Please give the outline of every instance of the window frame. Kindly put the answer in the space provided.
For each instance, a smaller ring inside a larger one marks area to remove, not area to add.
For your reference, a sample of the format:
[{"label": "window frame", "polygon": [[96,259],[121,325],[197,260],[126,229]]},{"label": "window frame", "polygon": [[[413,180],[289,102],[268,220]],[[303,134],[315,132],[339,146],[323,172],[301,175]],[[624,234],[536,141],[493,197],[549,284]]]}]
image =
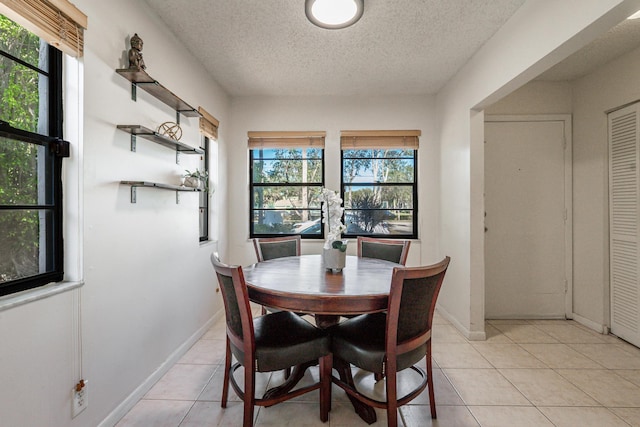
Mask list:
[{"label": "window frame", "polygon": [[[384,187],[393,187],[412,186],[413,207],[410,209],[404,209],[413,211],[412,222],[412,234],[389,234],[375,233],[363,234],[342,232],[342,238],[357,238],[358,236],[391,239],[418,239],[418,149],[413,149],[413,158],[414,170],[412,182],[388,183],[370,182],[346,183],[344,179],[344,163],[345,159],[344,154],[345,151],[362,150],[380,150],[383,148],[341,148],[340,153],[340,196],[345,201],[345,188],[349,186]],[[343,223],[346,223],[346,208],[343,214]],[[378,209],[367,209],[370,210],[380,210]],[[400,147],[394,149],[400,149]]]},{"label": "window frame", "polygon": [[62,67],[63,59],[62,52],[51,45],[47,45],[47,50],[49,69],[43,70],[18,58],[4,51],[0,51],[0,55],[8,59],[39,73],[47,76],[48,108],[48,136],[12,127],[4,121],[0,121],[0,135],[12,139],[38,145],[44,146],[52,152],[51,166],[47,172],[53,175],[51,179],[51,196],[52,206],[40,205],[0,205],[0,210],[9,211],[37,209],[38,210],[46,209],[51,211],[53,218],[44,226],[51,230],[51,237],[47,239],[46,258],[47,265],[51,265],[50,271],[8,281],[0,283],[0,297],[40,287],[53,282],[61,282],[64,278],[63,204],[63,193],[62,170],[63,158],[69,156],[69,143],[62,140],[63,134],[63,71]]},{"label": "window frame", "polygon": [[209,219],[209,199],[210,189],[209,166],[209,154],[210,140],[208,136],[203,136],[203,146],[200,147],[205,151],[201,158],[201,164],[209,182],[205,183],[203,191],[199,193],[199,218],[205,218],[201,223],[199,220],[199,239],[200,243],[209,241],[210,220]]},{"label": "window frame", "polygon": [[[289,182],[273,183],[254,183],[253,178],[254,166],[254,152],[262,150],[260,149],[249,149],[249,232],[250,238],[279,237],[300,235],[302,239],[317,240],[323,240],[325,237],[324,222],[321,207],[318,207],[317,211],[320,211],[321,225],[319,234],[285,233],[255,233],[253,218],[256,211],[254,207],[254,187],[314,187],[323,188],[325,185],[325,148],[317,148],[320,152],[320,159],[322,167],[321,183],[293,183]],[[294,147],[282,147],[282,149],[294,149]],[[296,147],[299,148],[316,148],[314,147]],[[265,211],[265,209],[257,209]]]}]

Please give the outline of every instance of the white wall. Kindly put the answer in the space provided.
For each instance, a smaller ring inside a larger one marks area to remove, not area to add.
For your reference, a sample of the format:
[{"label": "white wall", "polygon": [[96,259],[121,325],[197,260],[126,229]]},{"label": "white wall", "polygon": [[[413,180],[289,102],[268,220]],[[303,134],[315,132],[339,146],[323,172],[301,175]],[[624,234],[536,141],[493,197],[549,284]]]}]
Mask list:
[{"label": "white wall", "polygon": [[572,84],[568,82],[531,81],[525,85],[485,109],[485,115],[535,115],[568,114],[572,114]]},{"label": "white wall", "polygon": [[[336,190],[340,189],[340,130],[421,129],[418,172],[419,186],[419,240],[412,243],[407,264],[412,265],[436,261],[438,256],[437,240],[438,220],[437,198],[438,194],[438,148],[434,117],[433,98],[420,96],[373,97],[246,97],[233,99],[231,111],[232,124],[229,136],[229,162],[235,166],[229,170],[228,180],[235,190],[229,194],[229,206],[233,207],[233,215],[229,215],[229,261],[238,264],[248,264],[256,261],[254,250],[249,238],[249,182],[247,136],[247,131],[290,130],[327,131],[325,145],[325,173],[326,187]],[[302,253],[320,253],[323,242],[303,240]],[[352,241],[348,248],[348,254],[355,254],[356,248]]]},{"label": "white wall", "polygon": [[[219,148],[220,164],[225,165],[225,127],[229,120],[229,98],[199,64],[141,1],[112,0],[108,2],[75,0],[74,4],[88,15],[89,28],[85,35],[84,78],[84,114],[78,128],[84,130],[80,141],[72,140],[72,163],[84,165],[81,184],[85,190],[78,196],[70,184],[64,197],[79,200],[84,209],[67,212],[66,238],[85,248],[83,253],[67,253],[73,258],[66,266],[80,265],[85,267],[67,275],[86,282],[82,288],[0,312],[0,422],[1,426],[82,426],[113,425],[146,390],[204,331],[214,315],[220,313],[221,303],[208,257],[216,244],[199,244],[197,197],[196,193],[182,193],[179,205],[174,192],[145,189],[138,189],[138,203],[130,204],[128,187],[119,184],[120,180],[145,180],[178,184],[178,175],[197,166],[197,156],[182,155],[180,165],[176,165],[174,151],[140,138],[135,153],[131,152],[129,135],[116,129],[116,124],[140,124],[153,128],[163,122],[177,120],[173,111],[138,88],[138,102],[131,101],[129,82],[114,72],[124,67],[129,37],[136,32],[144,39],[143,53],[149,74],[193,106],[202,106],[221,121]],[[71,389],[80,378],[80,370],[88,383],[89,407],[75,419],[71,420]],[[180,117],[184,133],[182,141],[195,146],[200,144],[197,119]],[[221,201],[214,200],[213,212],[224,220],[225,211],[220,210]],[[227,192],[215,183],[218,200]],[[66,108],[67,120],[79,121],[70,116],[76,108]],[[64,101],[70,105],[78,100],[73,95]],[[220,238],[224,247],[224,227],[220,227]],[[64,177],[73,180],[73,172]]]},{"label": "white wall", "polygon": [[574,82],[574,117],[574,237],[574,312],[597,325],[609,326],[609,285],[608,164],[607,111],[640,99],[640,48],[615,60],[582,78]]},{"label": "white wall", "polygon": [[475,112],[505,96],[631,14],[640,7],[640,2],[613,0],[567,1],[559,2],[529,0],[521,8],[447,85],[438,95],[438,105],[441,152],[441,243],[443,251],[453,257],[439,301],[441,309],[469,338],[484,339],[484,254],[483,193],[484,189],[483,114]]},{"label": "white wall", "polygon": [[609,312],[609,285],[608,164],[607,111],[640,99],[640,49],[636,49],[572,82],[549,82],[533,81],[487,108],[486,114],[544,114],[573,113],[573,222],[574,280],[573,311],[577,319],[598,330],[602,330],[610,325]]},{"label": "white wall", "polygon": [[[111,425],[133,404],[154,378],[193,341],[220,307],[207,257],[215,245],[199,245],[195,196],[186,194],[176,206],[174,193],[140,189],[137,204],[129,204],[129,189],[118,184],[121,179],[174,180],[192,160],[176,166],[170,150],[139,139],[137,154],[129,151],[129,136],[115,129],[115,124],[137,122],[151,126],[176,119],[172,112],[140,91],[137,104],[130,100],[130,85],[113,71],[125,65],[128,38],[136,31],[144,39],[144,54],[149,73],[194,106],[202,105],[221,121],[217,189],[220,251],[234,262],[245,263],[254,260],[248,237],[248,174],[246,139],[247,130],[327,130],[327,186],[338,188],[339,129],[422,128],[419,172],[420,186],[420,245],[412,245],[410,263],[433,261],[445,253],[454,257],[439,303],[469,336],[483,330],[482,210],[482,114],[470,111],[496,101],[640,7],[639,0],[600,0],[530,1],[441,92],[436,103],[429,97],[311,98],[239,98],[230,106],[226,95],[154,16],[141,1],[112,0],[107,2],[75,0],[75,4],[89,16],[84,62],[84,132],[72,148],[75,164],[85,166],[79,196],[85,211],[69,213],[70,224],[83,222],[82,229],[65,231],[85,252],[76,254],[72,264],[83,266],[73,278],[86,280],[83,288],[0,312],[0,413],[3,426],[82,426]],[[78,381],[80,368],[89,383],[89,408],[71,421],[71,387]],[[184,141],[197,141],[197,126],[193,119],[183,119]],[[306,252],[319,251],[315,246],[305,245]]]}]

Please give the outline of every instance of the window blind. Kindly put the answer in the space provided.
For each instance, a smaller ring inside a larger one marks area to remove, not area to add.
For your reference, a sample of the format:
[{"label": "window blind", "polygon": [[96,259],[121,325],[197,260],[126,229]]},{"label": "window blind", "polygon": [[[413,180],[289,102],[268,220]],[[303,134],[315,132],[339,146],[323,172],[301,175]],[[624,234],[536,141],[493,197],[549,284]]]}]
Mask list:
[{"label": "window blind", "polygon": [[401,149],[418,149],[419,145],[420,130],[373,130],[367,131],[345,130],[341,132],[341,149]]},{"label": "window blind", "polygon": [[71,56],[82,57],[84,42],[83,33],[87,26],[87,16],[67,0],[0,0],[0,13],[29,30],[51,45]]},{"label": "window blind", "polygon": [[326,132],[322,131],[264,131],[260,132],[250,131],[248,134],[248,145],[249,149],[280,148],[302,148],[307,147],[320,148],[324,149]]},{"label": "window blind", "polygon": [[219,121],[215,117],[208,113],[205,109],[200,106],[197,111],[201,114],[201,118],[199,120],[199,126],[200,132],[209,138],[217,141],[218,135]]}]

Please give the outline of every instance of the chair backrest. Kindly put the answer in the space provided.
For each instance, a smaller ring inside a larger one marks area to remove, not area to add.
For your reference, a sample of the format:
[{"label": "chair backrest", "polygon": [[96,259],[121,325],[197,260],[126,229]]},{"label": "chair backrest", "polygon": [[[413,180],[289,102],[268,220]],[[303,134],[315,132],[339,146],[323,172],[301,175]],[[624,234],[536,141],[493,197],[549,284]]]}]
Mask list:
[{"label": "chair backrest", "polygon": [[407,240],[382,239],[358,236],[357,241],[357,253],[358,257],[363,257],[381,259],[405,265],[407,258],[411,241]]},{"label": "chair backrest", "polygon": [[295,236],[289,236],[265,238],[254,238],[253,241],[257,258],[259,262],[266,261],[272,259],[290,256],[299,256],[301,252],[301,238],[300,234]]},{"label": "chair backrest", "polygon": [[228,265],[221,262],[215,253],[211,255],[211,261],[217,276],[223,298],[227,328],[227,335],[234,346],[244,354],[253,354],[254,338],[253,320],[249,301],[248,292],[241,267]]},{"label": "chair backrest", "polygon": [[398,267],[393,270],[390,292],[387,319],[386,342],[387,354],[402,354],[422,346],[430,339],[433,317],[439,292],[451,258],[447,256],[440,262],[431,266],[415,267]]}]

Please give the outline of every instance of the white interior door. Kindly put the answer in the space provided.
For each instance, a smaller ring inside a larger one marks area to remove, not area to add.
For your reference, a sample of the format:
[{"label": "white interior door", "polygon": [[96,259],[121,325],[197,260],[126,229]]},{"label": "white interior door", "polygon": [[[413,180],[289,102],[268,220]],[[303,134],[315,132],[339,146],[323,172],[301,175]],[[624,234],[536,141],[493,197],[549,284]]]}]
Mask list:
[{"label": "white interior door", "polygon": [[640,179],[638,168],[640,120],[640,107],[637,103],[608,114],[609,148],[610,252],[610,282],[611,332],[616,335],[640,347],[640,288],[638,272],[639,260],[638,244],[639,240],[639,186]]},{"label": "white interior door", "polygon": [[571,317],[571,194],[570,121],[567,116],[539,118],[497,117],[486,116],[485,128],[485,318],[560,318]]}]

